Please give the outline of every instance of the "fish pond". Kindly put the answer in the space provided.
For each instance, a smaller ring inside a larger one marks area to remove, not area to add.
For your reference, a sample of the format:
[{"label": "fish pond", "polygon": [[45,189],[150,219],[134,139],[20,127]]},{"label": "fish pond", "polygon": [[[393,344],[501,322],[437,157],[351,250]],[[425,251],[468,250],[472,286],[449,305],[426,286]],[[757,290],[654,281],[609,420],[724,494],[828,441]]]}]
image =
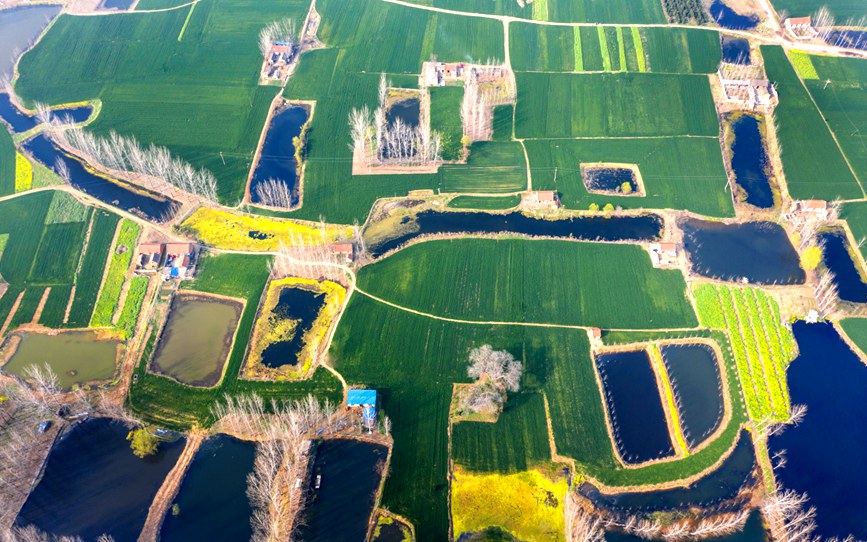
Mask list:
[{"label": "fish pond", "polygon": [[511,233],[539,237],[548,237],[603,241],[651,241],[660,238],[664,224],[658,215],[648,214],[637,216],[610,217],[598,216],[551,220],[532,218],[517,212],[502,214],[475,212],[440,212],[427,210],[412,217],[404,217],[399,233],[370,247],[371,256],[376,257],[401,247],[416,238],[428,235],[463,233],[468,234],[484,234]]},{"label": "fish pond", "polygon": [[639,195],[639,183],[634,169],[627,167],[601,166],[599,167],[590,167],[582,168],[582,176],[585,187],[590,192],[620,195]]},{"label": "fish pond", "polygon": [[414,128],[418,126],[420,122],[420,100],[417,98],[411,98],[396,102],[389,107],[386,116],[386,120],[391,126],[399,119],[403,125]]},{"label": "fish pond", "polygon": [[59,385],[66,389],[89,382],[109,380],[114,376],[120,342],[111,340],[100,340],[94,332],[69,332],[50,335],[40,333],[23,332],[10,335],[4,347],[12,351],[11,356],[3,368],[4,371],[23,377],[28,367],[34,365],[41,367],[46,363],[56,373]]},{"label": "fish pond", "polygon": [[136,0],[102,0],[99,6],[99,9],[112,10],[118,10],[125,11],[130,9]]},{"label": "fish pond", "polygon": [[157,453],[143,460],[134,456],[126,439],[129,430],[125,425],[109,419],[99,418],[78,424],[67,430],[51,451],[42,478],[25,503],[16,521],[21,525],[32,525],[51,534],[79,536],[87,540],[94,540],[102,534],[109,534],[117,542],[135,542],[144,524],[150,504],[165,477],[175,464],[184,446],[184,440],[161,443]]},{"label": "fish pond", "polygon": [[748,65],[751,61],[751,53],[749,41],[744,38],[738,38],[723,35],[721,38],[722,58],[722,62]]},{"label": "fish pond", "polygon": [[684,247],[689,255],[692,269],[697,274],[722,280],[761,284],[803,284],[806,275],[800,265],[800,260],[783,227],[771,222],[752,222],[735,224],[689,219],[682,223],[684,234]]},{"label": "fish pond", "polygon": [[[0,93],[0,119],[8,125],[12,129],[13,133],[23,133],[36,127],[40,122],[36,117],[20,110],[12,102],[8,93]],[[93,111],[92,107],[87,105],[73,107],[61,108],[52,110],[52,115],[58,119],[67,120],[77,123],[81,123],[87,121]]]},{"label": "fish pond", "polygon": [[[750,514],[741,531],[727,535],[702,539],[703,542],[764,542],[768,539],[768,535],[763,526],[761,515],[757,509]],[[605,538],[606,542],[646,542],[648,539],[613,531],[605,533]]]},{"label": "fish pond", "polygon": [[[251,202],[276,207],[289,207],[297,205],[299,200],[298,172],[299,166],[296,162],[293,139],[299,136],[303,126],[309,118],[309,108],[305,106],[293,105],[280,110],[273,115],[260,151],[259,157],[252,174],[249,190]],[[281,185],[279,190],[275,190],[274,183]]]},{"label": "fish pond", "polygon": [[176,513],[170,506],[165,517],[159,536],[161,542],[207,541],[246,542],[252,538],[251,522],[252,509],[246,494],[247,474],[252,471],[255,454],[255,444],[221,435],[207,439],[198,451],[185,476],[174,501]]},{"label": "fish pond", "polygon": [[44,5],[42,6],[27,6],[4,10],[0,11],[0,78],[7,76],[11,78],[14,65],[21,53],[30,47],[39,36],[42,31],[61,10],[61,5]]},{"label": "fish pond", "polygon": [[660,350],[676,401],[679,416],[684,435],[690,448],[696,447],[716,431],[722,421],[724,414],[724,405],[722,384],[719,365],[716,354],[710,346],[702,344],[661,345]]},{"label": "fish pond", "polygon": [[134,190],[89,171],[81,161],[65,153],[44,135],[39,135],[23,143],[23,149],[32,157],[56,173],[63,167],[68,171],[70,184],[90,196],[134,214],[155,222],[161,223],[171,219],[180,207],[176,202],[170,199],[145,195],[144,191]]},{"label": "fish pond", "polygon": [[867,457],[867,378],[867,367],[842,339],[831,324],[808,324],[799,321],[792,326],[800,354],[788,367],[787,376],[792,404],[806,404],[806,414],[797,426],[787,426],[781,433],[769,438],[769,451],[771,455],[786,449],[786,465],[775,472],[781,487],[809,495],[808,505],[816,508],[816,535],[825,540],[836,537],[841,540],[850,535],[859,540],[867,540],[867,491],[867,465],[861,458]]},{"label": "fish pond", "polygon": [[354,440],[335,439],[323,441],[316,449],[310,491],[302,523],[298,530],[298,540],[302,542],[354,542],[365,540],[378,488],[382,477],[388,450],[385,446]]},{"label": "fish pond", "polygon": [[655,374],[646,350],[599,354],[595,359],[601,382],[615,442],[621,457],[627,463],[634,464],[670,456],[674,454]]},{"label": "fish pond", "polygon": [[731,123],[731,127],[734,137],[731,148],[731,167],[737,183],[746,193],[745,203],[764,209],[774,207],[774,197],[768,173],[769,163],[760,128],[758,119],[751,115],[743,114]]},{"label": "fish pond", "polygon": [[172,301],[168,318],[160,337],[152,363],[153,371],[170,377],[189,385],[207,387],[216,385],[220,380],[235,334],[243,307],[242,302],[189,293],[179,293]]},{"label": "fish pond", "polygon": [[755,454],[751,439],[747,430],[742,430],[733,451],[722,463],[719,468],[687,487],[645,492],[620,493],[608,495],[602,493],[590,483],[583,483],[578,490],[581,494],[592,501],[597,507],[614,512],[622,512],[628,514],[686,510],[692,507],[713,508],[723,504],[734,509],[749,502],[749,496],[744,494],[743,490],[753,485],[757,480]]},{"label": "fish pond", "polygon": [[832,231],[820,234],[820,243],[822,247],[824,265],[834,274],[834,280],[839,298],[845,301],[857,303],[867,303],[867,284],[865,284],[849,249],[847,240],[842,231]]},{"label": "fish pond", "polygon": [[288,321],[295,322],[292,332],[286,339],[273,342],[263,349],[261,355],[261,363],[265,366],[271,368],[277,368],[288,365],[295,366],[299,364],[301,351],[304,345],[304,337],[312,327],[317,317],[325,304],[327,294],[297,287],[284,287],[280,292],[276,306],[272,309],[271,314],[273,318],[272,328],[278,327],[280,323]]},{"label": "fish pond", "polygon": [[724,28],[736,30],[747,30],[755,27],[760,21],[759,17],[754,15],[743,15],[734,10],[721,0],[713,0],[709,8],[709,12],[718,25]]}]

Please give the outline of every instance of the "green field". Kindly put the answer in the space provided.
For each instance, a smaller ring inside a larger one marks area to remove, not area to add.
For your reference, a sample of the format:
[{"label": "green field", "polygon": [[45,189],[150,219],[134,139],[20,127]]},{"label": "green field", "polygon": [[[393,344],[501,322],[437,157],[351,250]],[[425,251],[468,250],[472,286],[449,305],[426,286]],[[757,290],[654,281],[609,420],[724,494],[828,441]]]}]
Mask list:
[{"label": "green field", "polygon": [[196,279],[184,285],[185,289],[239,298],[247,301],[238,326],[237,337],[230,354],[224,377],[218,386],[206,389],[186,386],[174,380],[148,372],[147,366],[155,347],[156,337],[153,327],[149,328],[149,333],[145,351],[134,372],[138,377],[131,387],[128,402],[130,407],[142,417],[172,428],[187,429],[195,425],[207,425],[213,422],[210,408],[227,394],[234,395],[255,392],[267,399],[290,400],[312,393],[335,402],[341,399],[340,382],[325,370],[317,370],[311,379],[295,383],[242,381],[238,376],[245,354],[261,296],[269,274],[267,264],[270,258],[262,256],[229,254],[217,256],[206,256],[201,259]]},{"label": "green field", "polygon": [[816,198],[830,200],[837,198],[850,199],[863,197],[863,193],[856,180],[846,163],[826,124],[797,75],[781,46],[761,46],[769,79],[776,83],[780,101],[775,111],[778,138],[782,149],[781,156],[788,189],[794,199]]},{"label": "green field", "polygon": [[861,351],[862,354],[867,354],[867,318],[846,318],[840,321],[840,324],[843,330],[846,334],[855,344]]},{"label": "green field", "polygon": [[867,7],[862,0],[771,0],[774,7],[778,12],[785,10],[792,17],[812,16],[819,8],[826,6],[837,19],[839,24],[845,23],[845,19],[852,18],[858,19],[867,16]]},{"label": "green field", "polygon": [[12,138],[4,124],[0,126],[0,197],[15,193],[16,150]]},{"label": "green field", "polygon": [[[652,0],[614,0],[603,2],[598,2],[591,0],[546,0],[548,18],[543,20],[559,22],[637,23],[666,23],[660,3]],[[528,3],[522,8],[513,0],[409,0],[413,3],[425,6],[431,6],[470,13],[482,13],[513,16],[528,19],[538,19],[534,14],[533,3]]]},{"label": "green field", "polygon": [[527,185],[525,157],[520,142],[476,142],[470,148],[470,155],[465,165],[444,165],[441,169],[441,182],[438,186],[445,192],[496,193],[516,192],[526,189]]},{"label": "green field", "polygon": [[441,133],[442,154],[443,160],[456,160],[461,159],[463,130],[460,115],[461,103],[463,96],[463,87],[449,86],[447,87],[436,87],[430,88],[430,116],[431,130]]},{"label": "green field", "polygon": [[513,196],[484,197],[466,196],[459,196],[449,202],[448,207],[458,209],[496,210],[504,210],[513,208],[519,204],[521,199],[518,194]]},{"label": "green field", "polygon": [[231,204],[240,198],[267,110],[277,89],[257,86],[261,57],[257,47],[257,34],[268,22],[287,16],[302,21],[310,3],[304,0],[205,0],[197,4],[180,43],[177,38],[189,12],[188,8],[149,14],[122,14],[99,17],[62,15],[36,47],[22,58],[16,90],[27,102],[68,103],[98,98],[103,102],[99,118],[88,128],[104,136],[112,130],[136,137],[141,143],[165,146],[182,159],[213,172],[219,182],[220,199]]},{"label": "green field", "polygon": [[702,76],[629,73],[621,74],[565,74],[517,73],[518,99],[516,113],[516,135],[520,138],[565,138],[587,136],[619,137],[681,135],[718,136],[719,128],[707,78]]},{"label": "green field", "polygon": [[740,380],[751,419],[758,422],[767,419],[782,421],[788,418],[790,402],[786,378],[786,366],[796,356],[797,348],[792,332],[782,325],[778,304],[762,291],[754,288],[739,288],[702,284],[694,290],[700,322],[703,326],[714,329],[723,329],[728,332]]},{"label": "green field", "polygon": [[378,263],[364,267],[358,274],[359,288],[373,295],[402,306],[440,316],[478,321],[530,322],[620,328],[654,329],[691,327],[696,324],[692,308],[685,296],[685,285],[680,272],[652,269],[647,255],[639,246],[543,241],[471,239],[465,240],[426,242],[412,246]]},{"label": "green field", "polygon": [[70,311],[68,323],[69,327],[85,327],[89,324],[101,285],[103,275],[119,220],[117,215],[97,209],[94,213],[94,218],[87,249],[83,257],[80,269],[75,281],[75,294]]},{"label": "green field", "polygon": [[94,327],[106,327],[112,325],[112,318],[117,309],[126,275],[130,269],[137,240],[141,230],[140,226],[127,219],[123,219],[112,251],[112,255],[98,299],[94,309],[90,324]]},{"label": "green field", "polygon": [[536,464],[551,461],[551,453],[548,438],[543,396],[538,393],[513,394],[509,397],[496,423],[464,422],[455,424],[452,428],[452,458],[456,463],[473,471],[510,473],[526,470]]},{"label": "green field", "polygon": [[822,56],[811,56],[812,63],[818,75],[818,79],[805,81],[808,89],[835,136],[841,148],[862,184],[867,180],[867,60],[859,59]]},{"label": "green field", "polygon": [[660,28],[641,28],[646,55],[649,61],[649,71],[660,73],[691,73],[704,74],[716,72],[721,58],[721,49],[719,36],[717,32],[708,30]]},{"label": "green field", "polygon": [[[728,217],[734,215],[731,196],[726,190],[727,179],[718,138],[671,137],[660,138],[614,140],[606,139],[580,140],[529,140],[525,142],[530,161],[534,188],[558,190],[563,205],[575,209],[587,209],[592,202],[601,207],[608,203],[627,208],[663,208],[684,209],[710,216]],[[582,162],[605,162],[637,164],[645,185],[646,197],[606,196],[587,192],[581,176],[580,166]]]},{"label": "green field", "polygon": [[53,286],[50,293],[39,321],[40,324],[50,328],[55,329],[63,327],[63,320],[65,315],[72,289],[70,284],[65,286]]}]

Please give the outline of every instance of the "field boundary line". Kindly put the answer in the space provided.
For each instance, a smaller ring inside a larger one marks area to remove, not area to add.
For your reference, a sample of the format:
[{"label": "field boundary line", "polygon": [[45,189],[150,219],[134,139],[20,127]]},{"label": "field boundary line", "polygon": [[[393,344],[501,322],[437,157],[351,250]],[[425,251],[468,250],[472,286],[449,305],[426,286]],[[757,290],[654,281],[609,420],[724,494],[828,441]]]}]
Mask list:
[{"label": "field boundary line", "polygon": [[178,36],[177,41],[181,42],[192,16],[198,2],[193,2],[190,7],[190,9],[183,25]]},{"label": "field boundary line", "polygon": [[182,9],[198,3],[202,0],[192,0],[192,1],[176,6],[172,7],[147,10],[137,10],[115,11],[101,12],[79,13],[70,13],[70,15],[79,16],[85,16],[96,17],[117,15],[138,14],[146,14],[168,12]]}]

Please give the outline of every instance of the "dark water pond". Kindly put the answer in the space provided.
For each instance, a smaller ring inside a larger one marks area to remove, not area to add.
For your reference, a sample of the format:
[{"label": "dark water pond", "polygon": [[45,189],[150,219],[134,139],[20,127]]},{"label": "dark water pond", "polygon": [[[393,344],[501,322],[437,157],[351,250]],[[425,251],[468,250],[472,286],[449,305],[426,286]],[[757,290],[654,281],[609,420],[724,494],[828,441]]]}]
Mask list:
[{"label": "dark water pond", "polygon": [[598,355],[595,359],[603,385],[603,390],[611,420],[614,436],[619,453],[625,462],[634,464],[673,455],[674,451],[670,437],[654,372],[646,350],[632,351]]},{"label": "dark water pond", "polygon": [[[253,202],[273,206],[295,206],[299,200],[298,176],[293,139],[300,135],[302,127],[307,121],[309,114],[308,108],[304,106],[291,106],[273,116],[264,140],[259,159],[254,170],[250,185],[251,198]],[[259,193],[259,189],[271,178],[285,185],[290,193],[290,202],[283,201],[279,198],[269,197]]]},{"label": "dark water pond", "polygon": [[802,284],[806,275],[800,265],[799,257],[782,227],[772,222],[752,222],[729,225],[717,222],[690,219],[683,222],[684,246],[690,257],[692,270],[700,275],[730,281],[747,282],[755,284]]},{"label": "dark water pond", "polygon": [[109,534],[118,542],[135,542],[146,518],[152,499],[182,452],[184,441],[179,440],[173,443],[162,443],[157,454],[146,459],[140,459],[134,456],[126,439],[128,427],[107,419],[94,419],[76,426],[66,433],[51,452],[42,479],[28,498],[17,519],[18,524],[35,526],[51,534],[79,536],[92,541],[102,534]]},{"label": "dark water pond", "polygon": [[716,355],[712,348],[703,344],[669,345],[660,348],[663,359],[677,403],[679,416],[685,437],[690,448],[697,446],[713,433],[720,426],[724,413],[724,405],[722,393],[722,384]]},{"label": "dark water pond", "polygon": [[720,0],[714,0],[710,6],[709,11],[714,20],[723,28],[738,30],[744,30],[754,28],[759,22],[759,17],[752,15],[741,15]]},{"label": "dark water pond", "polygon": [[[11,101],[9,94],[5,93],[0,93],[0,119],[10,127],[14,133],[23,133],[35,127],[39,124],[38,120],[33,116],[19,110]],[[86,121],[94,111],[90,105],[56,109],[52,111],[53,116],[61,119],[70,120],[75,123],[80,123]]]},{"label": "dark water pond", "polygon": [[102,9],[108,9],[127,10],[131,7],[135,0],[102,0],[100,7]]},{"label": "dark water pond", "polygon": [[398,118],[403,124],[414,128],[419,125],[420,119],[420,101],[417,97],[397,102],[390,106],[386,114],[386,120],[391,126]]},{"label": "dark water pond", "polygon": [[[725,536],[702,539],[705,542],[764,542],[768,540],[768,536],[762,524],[761,514],[755,510],[749,517],[744,525],[743,530],[733,534]],[[605,538],[606,542],[646,542],[648,539],[613,531],[606,533]]]},{"label": "dark water pond", "polygon": [[737,182],[747,193],[746,202],[756,207],[763,208],[771,208],[774,204],[774,199],[766,169],[769,164],[757,118],[750,115],[743,115],[731,124],[734,135],[734,140],[732,144],[732,151],[731,166]]},{"label": "dark water pond", "polygon": [[58,161],[64,163],[70,174],[70,184],[83,192],[105,202],[152,221],[161,223],[171,219],[180,207],[176,202],[170,199],[156,199],[126,188],[88,171],[80,161],[66,154],[44,135],[39,135],[23,143],[23,149],[35,159],[54,171],[58,171]]},{"label": "dark water pond", "polygon": [[380,525],[378,528],[378,535],[373,538],[371,542],[404,542],[410,539],[404,532],[404,529],[409,529],[396,521],[390,524]]},{"label": "dark water pond", "polygon": [[[628,168],[602,167],[587,168],[583,174],[584,184],[587,189],[593,191],[617,192],[624,194],[633,193],[638,190],[638,184],[633,170]],[[629,188],[628,192],[621,189],[624,184],[628,184]]]},{"label": "dark water pond", "polygon": [[832,45],[862,50],[867,50],[867,31],[857,30],[832,30],[826,39],[826,42]]},{"label": "dark water pond", "polygon": [[408,225],[411,231],[370,247],[371,254],[376,257],[398,248],[415,238],[425,235],[452,233],[480,234],[485,233],[513,233],[531,236],[569,238],[584,240],[613,241],[649,241],[658,239],[661,235],[664,224],[660,216],[650,214],[638,216],[605,218],[601,216],[581,217],[558,220],[547,220],[531,218],[519,213],[499,214],[464,212],[447,212],[425,211],[415,216]]},{"label": "dark water pond", "polygon": [[[313,468],[313,481],[303,524],[298,530],[298,539],[302,542],[357,542],[365,540],[368,526],[387,455],[387,447],[364,442],[337,439],[324,441],[317,448]],[[320,477],[320,489],[314,489],[316,477]]]},{"label": "dark water pond", "polygon": [[722,60],[727,63],[746,64],[750,64],[751,58],[749,41],[744,38],[738,38],[727,36],[721,36]]},{"label": "dark water pond", "polygon": [[820,241],[823,247],[823,259],[825,264],[834,275],[834,280],[840,299],[857,303],[867,303],[867,284],[864,283],[848,249],[848,244],[843,232],[827,232],[820,235]]},{"label": "dark water pond", "polygon": [[262,356],[262,364],[271,368],[281,367],[287,365],[296,366],[299,361],[299,356],[304,344],[304,336],[310,329],[324,305],[326,297],[324,293],[316,292],[302,288],[285,287],[281,290],[278,302],[272,312],[278,319],[299,321],[290,340],[273,343],[264,349]]},{"label": "dark water pond", "polygon": [[0,77],[7,76],[11,77],[14,65],[21,53],[29,47],[38,37],[47,24],[60,12],[61,7],[53,5],[44,5],[42,6],[30,6],[8,9],[0,11]]},{"label": "dark water pond", "polygon": [[207,440],[198,451],[186,474],[174,503],[180,508],[177,516],[169,508],[158,538],[163,542],[206,541],[248,542],[252,535],[250,520],[252,510],[246,495],[246,475],[252,470],[255,454],[255,444],[221,435]]},{"label": "dark water pond", "polygon": [[862,540],[867,539],[867,491],[867,466],[862,458],[867,457],[867,378],[867,366],[852,352],[830,324],[806,324],[799,321],[792,326],[801,353],[786,369],[792,404],[807,405],[806,415],[799,425],[787,428],[780,434],[769,439],[770,455],[786,449],[786,466],[775,473],[782,487],[809,494],[809,506],[816,506],[817,535],[826,540],[833,537],[843,539],[849,535]]},{"label": "dark water pond", "polygon": [[724,504],[733,509],[745,504],[736,499],[742,488],[754,481],[755,457],[753,446],[749,434],[746,430],[742,430],[735,448],[718,469],[686,488],[677,488],[659,491],[626,493],[608,495],[600,493],[597,488],[588,483],[581,484],[579,492],[600,507],[611,511],[628,513],[684,510],[693,506],[706,508]]}]

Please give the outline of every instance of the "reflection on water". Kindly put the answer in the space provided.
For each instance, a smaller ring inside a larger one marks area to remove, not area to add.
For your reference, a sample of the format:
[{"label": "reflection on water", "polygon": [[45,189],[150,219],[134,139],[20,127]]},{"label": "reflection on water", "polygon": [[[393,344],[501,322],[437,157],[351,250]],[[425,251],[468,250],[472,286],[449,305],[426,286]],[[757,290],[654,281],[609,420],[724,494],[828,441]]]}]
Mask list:
[{"label": "reflection on water", "polygon": [[[266,205],[287,207],[297,205],[299,198],[297,168],[293,139],[299,135],[303,126],[308,119],[309,111],[306,106],[291,106],[273,116],[260,152],[259,160],[254,169],[250,184],[251,201]],[[284,185],[290,194],[290,201],[280,201],[281,198],[261,192],[267,190],[266,183],[272,179]]]},{"label": "reflection on water", "polygon": [[753,28],[759,23],[759,17],[752,15],[742,15],[733,10],[721,0],[714,0],[709,9],[712,18],[722,27],[737,30],[745,30]]},{"label": "reflection on water", "polygon": [[28,6],[0,11],[0,77],[11,77],[14,64],[20,54],[30,46],[38,37],[43,29],[60,11],[61,7],[54,5],[44,5],[42,6]]}]

